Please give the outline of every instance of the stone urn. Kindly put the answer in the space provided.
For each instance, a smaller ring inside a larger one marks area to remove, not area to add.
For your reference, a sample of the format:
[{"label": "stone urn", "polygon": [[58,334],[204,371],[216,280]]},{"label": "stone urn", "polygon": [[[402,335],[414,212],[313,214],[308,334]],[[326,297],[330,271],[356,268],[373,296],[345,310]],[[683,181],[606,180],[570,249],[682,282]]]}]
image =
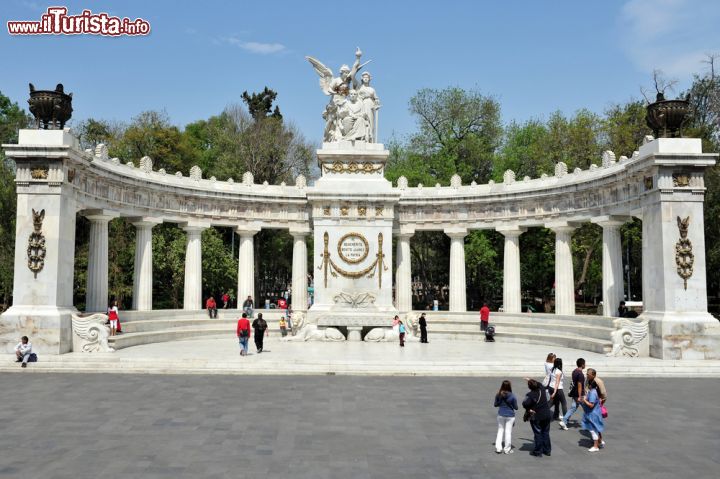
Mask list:
[{"label": "stone urn", "polygon": [[690,110],[690,105],[688,100],[665,100],[663,94],[659,93],[657,96],[657,101],[647,105],[647,113],[646,120],[647,124],[653,131],[655,138],[670,138],[682,136],[682,129],[688,117]]},{"label": "stone urn", "polygon": [[28,84],[30,89],[29,108],[35,119],[37,128],[50,129],[63,129],[67,121],[71,118],[72,110],[72,93],[68,94],[64,93],[63,85],[59,83],[54,91],[44,90],[36,90],[32,83]]}]

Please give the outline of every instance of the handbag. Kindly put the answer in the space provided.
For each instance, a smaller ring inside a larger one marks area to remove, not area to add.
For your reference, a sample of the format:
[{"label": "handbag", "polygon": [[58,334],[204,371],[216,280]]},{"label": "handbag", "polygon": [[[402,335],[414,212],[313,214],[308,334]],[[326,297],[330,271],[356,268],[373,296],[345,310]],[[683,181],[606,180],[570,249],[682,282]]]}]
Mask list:
[{"label": "handbag", "polygon": [[601,413],[603,418],[607,418],[608,417],[608,413],[607,409],[603,403],[601,406]]}]

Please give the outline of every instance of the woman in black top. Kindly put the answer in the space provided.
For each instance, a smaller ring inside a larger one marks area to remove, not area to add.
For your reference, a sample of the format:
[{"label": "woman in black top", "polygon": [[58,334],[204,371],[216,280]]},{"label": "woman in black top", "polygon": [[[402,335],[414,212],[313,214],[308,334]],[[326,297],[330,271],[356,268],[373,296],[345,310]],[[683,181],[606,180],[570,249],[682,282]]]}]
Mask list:
[{"label": "woman in black top", "polygon": [[546,389],[539,383],[533,379],[528,379],[528,386],[529,390],[522,404],[526,411],[524,419],[529,420],[534,436],[534,449],[530,454],[537,457],[544,455],[551,456],[550,426],[552,417],[550,408],[549,395]]}]

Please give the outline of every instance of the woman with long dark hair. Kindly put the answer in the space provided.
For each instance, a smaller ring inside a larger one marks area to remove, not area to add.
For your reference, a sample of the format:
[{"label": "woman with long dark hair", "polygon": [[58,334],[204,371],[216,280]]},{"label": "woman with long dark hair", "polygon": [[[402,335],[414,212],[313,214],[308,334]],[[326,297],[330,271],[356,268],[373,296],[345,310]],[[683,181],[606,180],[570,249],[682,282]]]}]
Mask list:
[{"label": "woman with long dark hair", "polygon": [[495,397],[494,406],[499,408],[497,419],[498,428],[495,445],[496,453],[503,453],[508,454],[513,453],[511,442],[512,430],[515,420],[515,412],[518,408],[517,402],[516,398],[512,392],[511,382],[505,379]]},{"label": "woman with long dark hair", "polygon": [[[560,421],[560,427],[564,429],[565,425],[562,419],[567,412],[567,404],[564,392],[564,374],[562,370],[563,365],[561,357],[554,360],[553,368],[550,373],[550,384],[553,389],[551,396],[551,402],[553,406],[553,421],[558,420]],[[563,416],[560,416],[560,409],[562,409]]]},{"label": "woman with long dark hair", "polygon": [[534,435],[534,449],[530,454],[540,458],[543,454],[550,456],[551,452],[550,430],[551,418],[549,395],[546,388],[533,379],[528,379],[528,386],[529,390],[522,404],[526,411],[524,420],[529,421]]},{"label": "woman with long dark hair", "polygon": [[587,395],[582,398],[581,401],[584,413],[582,424],[583,429],[589,431],[593,440],[593,446],[587,450],[590,452],[599,452],[599,443],[601,435],[604,430],[604,423],[601,410],[602,404],[597,389],[597,385],[594,379],[588,382],[588,388]]}]

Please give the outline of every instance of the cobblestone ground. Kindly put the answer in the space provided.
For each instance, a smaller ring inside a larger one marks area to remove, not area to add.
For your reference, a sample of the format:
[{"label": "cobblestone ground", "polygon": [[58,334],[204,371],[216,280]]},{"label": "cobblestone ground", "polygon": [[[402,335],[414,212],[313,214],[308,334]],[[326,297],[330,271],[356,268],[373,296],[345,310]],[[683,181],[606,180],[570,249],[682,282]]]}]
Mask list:
[{"label": "cobblestone ground", "polygon": [[[594,454],[586,452],[591,440],[575,427],[568,431],[552,428],[553,457],[534,458],[528,454],[533,439],[529,427],[519,416],[513,433],[514,455],[496,455],[493,446],[496,428],[492,399],[500,379],[356,377],[307,377],[167,376],[107,374],[0,374],[0,478],[224,478],[259,477],[298,478],[543,478],[694,478],[717,477],[720,454],[720,386],[716,379],[606,379],[609,392],[606,449]],[[526,389],[520,378],[510,379],[522,397]]]}]

